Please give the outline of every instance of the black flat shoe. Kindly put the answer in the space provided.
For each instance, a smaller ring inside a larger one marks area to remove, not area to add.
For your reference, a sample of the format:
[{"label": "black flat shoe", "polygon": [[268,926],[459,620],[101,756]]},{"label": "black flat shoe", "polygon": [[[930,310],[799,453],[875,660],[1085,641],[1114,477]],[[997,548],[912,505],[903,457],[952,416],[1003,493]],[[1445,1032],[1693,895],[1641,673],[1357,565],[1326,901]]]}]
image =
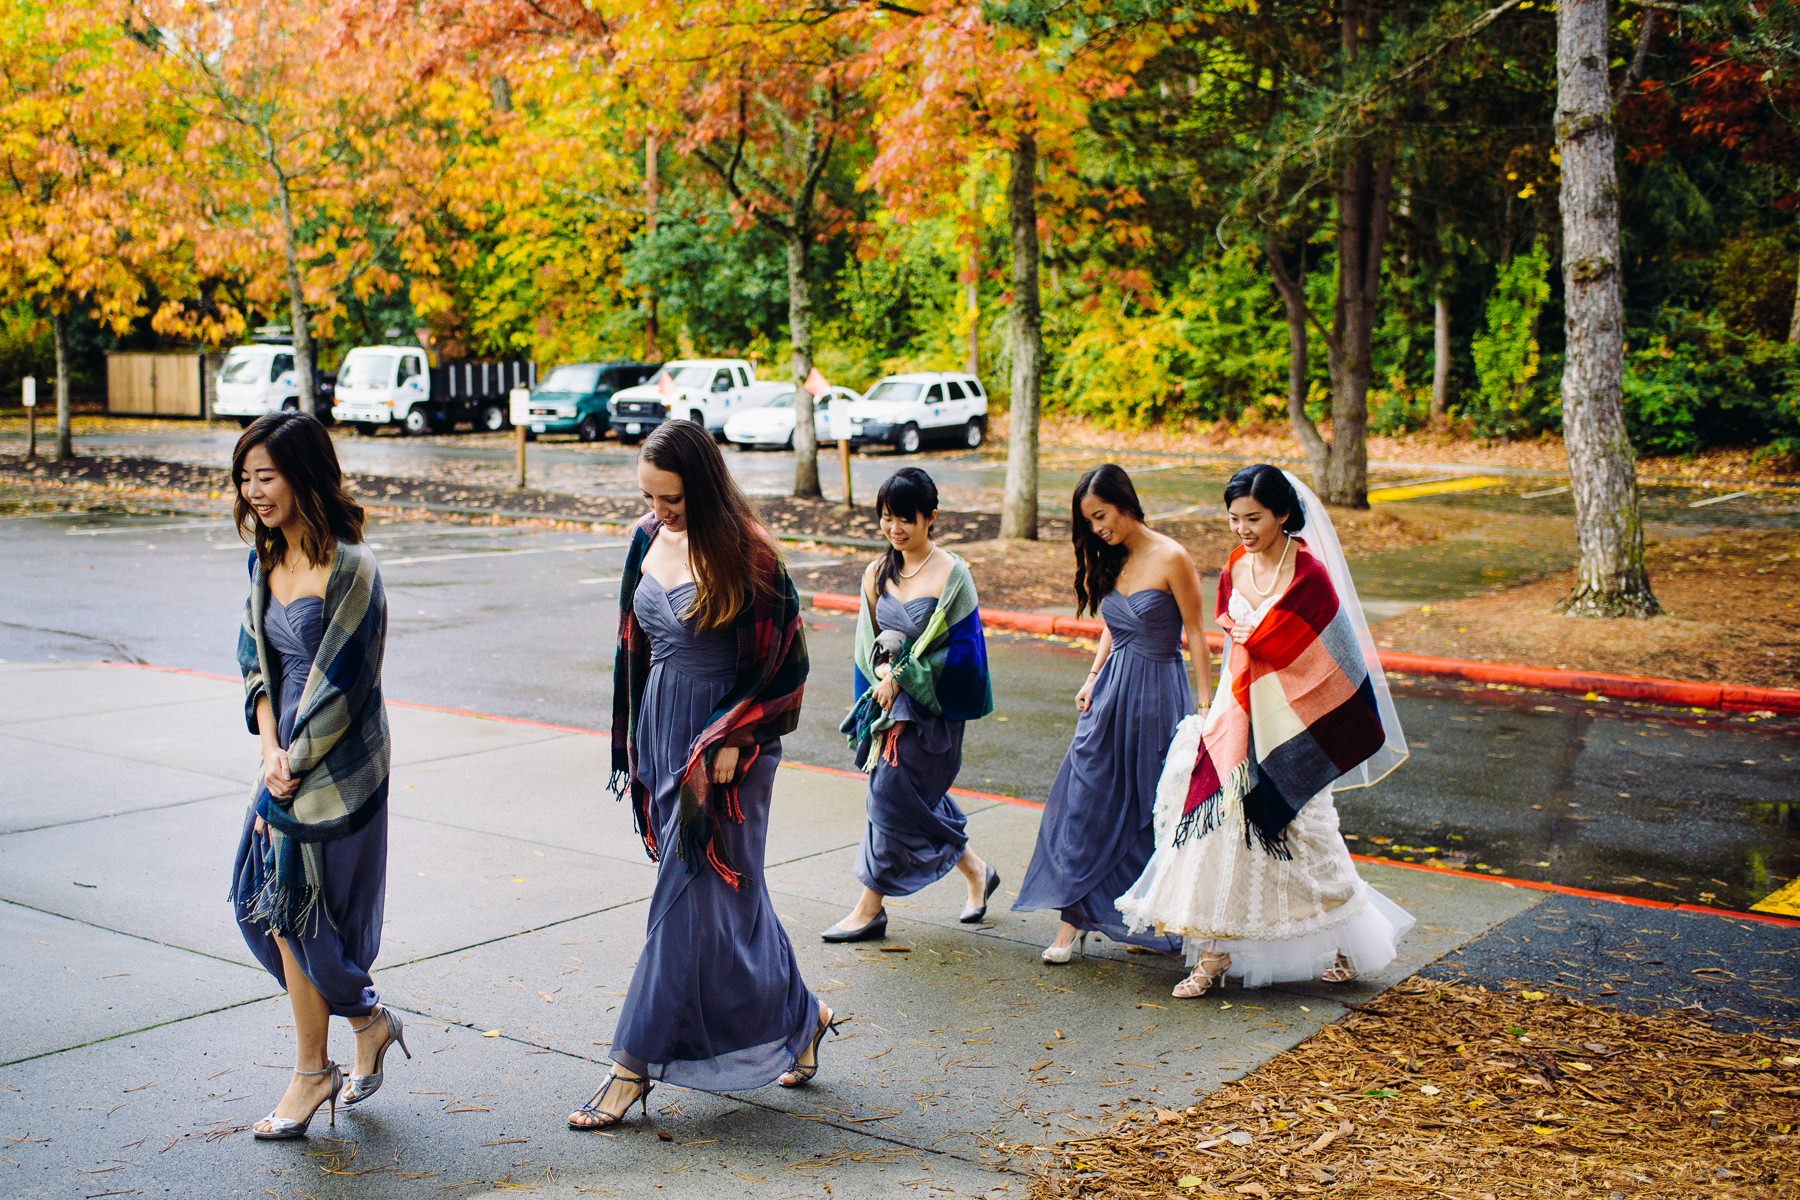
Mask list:
[{"label": "black flat shoe", "polygon": [[853,930],[845,930],[841,924],[833,926],[822,932],[820,936],[822,941],[828,943],[851,943],[885,938],[887,929],[887,915],[884,909],[866,924]]},{"label": "black flat shoe", "polygon": [[963,923],[976,923],[984,920],[987,909],[987,901],[1000,885],[1001,878],[991,862],[986,865],[986,881],[982,904],[978,906],[966,906],[961,910],[959,921]]}]

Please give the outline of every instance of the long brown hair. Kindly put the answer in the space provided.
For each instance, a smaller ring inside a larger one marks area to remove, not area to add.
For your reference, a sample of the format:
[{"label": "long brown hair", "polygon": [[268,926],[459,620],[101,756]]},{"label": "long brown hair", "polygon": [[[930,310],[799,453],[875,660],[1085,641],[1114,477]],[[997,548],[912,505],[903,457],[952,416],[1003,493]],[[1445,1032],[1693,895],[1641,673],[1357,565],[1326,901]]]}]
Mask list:
[{"label": "long brown hair", "polygon": [[1130,552],[1122,545],[1109,545],[1094,534],[1082,511],[1083,501],[1089,494],[1142,522],[1144,513],[1134,486],[1124,469],[1115,464],[1107,463],[1083,473],[1075,488],[1072,503],[1072,538],[1076,559],[1075,589],[1078,601],[1077,616],[1090,609],[1097,614],[1103,597],[1114,589]]},{"label": "long brown hair", "polygon": [[235,494],[234,519],[241,537],[252,544],[266,573],[285,558],[289,548],[282,530],[265,526],[242,492],[246,476],[245,459],[251,448],[262,445],[289,488],[303,524],[299,549],[312,565],[322,566],[331,560],[334,542],[361,543],[365,513],[343,486],[342,471],[329,435],[317,418],[294,411],[278,411],[258,417],[239,437],[232,454],[232,481]]},{"label": "long brown hair", "polygon": [[755,569],[758,550],[774,553],[774,544],[757,518],[747,498],[732,477],[711,435],[696,422],[670,419],[648,434],[640,450],[641,458],[657,468],[676,474],[682,480],[690,563],[697,588],[691,610],[698,630],[717,630],[729,625],[752,599],[766,599],[773,594],[773,579]]}]

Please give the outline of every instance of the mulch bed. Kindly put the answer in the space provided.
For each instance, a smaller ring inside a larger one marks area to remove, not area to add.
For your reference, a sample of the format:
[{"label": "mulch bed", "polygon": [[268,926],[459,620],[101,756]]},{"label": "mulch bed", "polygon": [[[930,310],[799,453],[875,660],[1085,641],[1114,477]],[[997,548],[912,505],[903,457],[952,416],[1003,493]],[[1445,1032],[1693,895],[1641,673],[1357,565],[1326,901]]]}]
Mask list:
[{"label": "mulch bed", "polygon": [[1574,1003],[1540,991],[1498,992],[1413,978],[1243,1078],[1225,1085],[1183,1110],[1158,1109],[1132,1115],[1106,1132],[1046,1146],[1008,1146],[1036,1163],[1035,1197],[1172,1198],[1210,1196],[1427,1196],[1479,1200],[1544,1197],[1614,1200],[1641,1196],[1774,1197],[1800,1194],[1800,1043],[1715,1031],[1680,1017],[1639,1015]]}]

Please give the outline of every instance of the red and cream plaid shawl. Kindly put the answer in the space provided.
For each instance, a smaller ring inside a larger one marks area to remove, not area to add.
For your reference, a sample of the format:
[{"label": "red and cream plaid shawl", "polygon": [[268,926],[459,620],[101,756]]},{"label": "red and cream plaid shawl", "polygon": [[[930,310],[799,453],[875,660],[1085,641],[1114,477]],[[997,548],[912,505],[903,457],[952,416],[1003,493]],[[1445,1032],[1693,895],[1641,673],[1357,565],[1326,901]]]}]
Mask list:
[{"label": "red and cream plaid shawl", "polygon": [[[1242,644],[1227,640],[1232,684],[1228,699],[1209,721],[1190,780],[1186,802],[1174,835],[1175,846],[1214,829],[1232,800],[1242,801],[1246,842],[1253,834],[1269,854],[1287,859],[1285,829],[1310,798],[1380,750],[1385,740],[1366,661],[1324,566],[1299,541],[1293,580]],[[1233,550],[1218,587],[1217,620],[1229,632],[1234,625],[1229,613],[1232,565],[1246,553],[1241,546]]]}]

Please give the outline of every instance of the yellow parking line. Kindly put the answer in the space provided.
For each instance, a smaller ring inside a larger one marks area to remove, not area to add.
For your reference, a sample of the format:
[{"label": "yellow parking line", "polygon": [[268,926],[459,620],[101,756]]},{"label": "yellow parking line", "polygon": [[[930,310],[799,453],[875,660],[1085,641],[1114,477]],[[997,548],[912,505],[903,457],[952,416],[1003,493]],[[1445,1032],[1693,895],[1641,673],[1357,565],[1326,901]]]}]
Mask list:
[{"label": "yellow parking line", "polygon": [[1788,916],[1800,917],[1800,879],[1796,879],[1752,906],[1752,911]]},{"label": "yellow parking line", "polygon": [[1408,486],[1381,488],[1370,491],[1366,496],[1370,503],[1392,502],[1439,494],[1483,489],[1501,484],[1505,481],[1499,478],[1477,476]]}]

